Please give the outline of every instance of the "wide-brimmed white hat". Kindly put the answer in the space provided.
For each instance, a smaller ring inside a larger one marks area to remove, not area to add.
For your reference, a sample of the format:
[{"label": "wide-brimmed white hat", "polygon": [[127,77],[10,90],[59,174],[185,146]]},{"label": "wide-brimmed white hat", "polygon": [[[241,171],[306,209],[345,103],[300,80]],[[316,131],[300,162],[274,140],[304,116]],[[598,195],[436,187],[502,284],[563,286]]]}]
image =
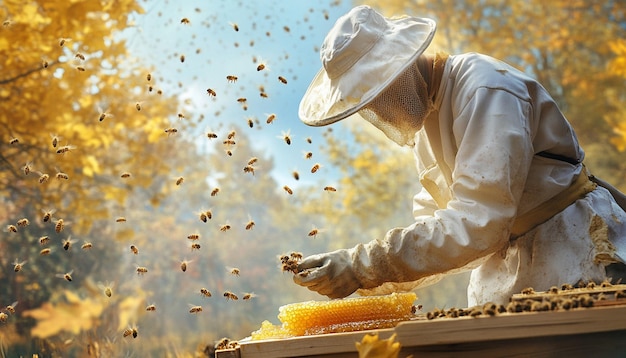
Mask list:
[{"label": "wide-brimmed white hat", "polygon": [[312,81],[302,99],[299,108],[299,117],[306,124],[312,126],[324,126],[345,118],[357,112],[370,102],[389,85],[411,64],[421,55],[431,42],[436,29],[436,23],[433,19],[404,16],[397,18],[386,18],[368,6],[358,6],[339,18],[324,40],[320,52],[321,61],[323,66]]}]

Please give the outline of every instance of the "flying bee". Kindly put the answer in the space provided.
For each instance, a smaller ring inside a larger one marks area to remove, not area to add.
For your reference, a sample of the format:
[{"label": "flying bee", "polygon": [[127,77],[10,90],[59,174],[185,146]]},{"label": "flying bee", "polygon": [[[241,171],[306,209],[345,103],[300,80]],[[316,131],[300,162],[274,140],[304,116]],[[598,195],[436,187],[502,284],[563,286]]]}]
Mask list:
[{"label": "flying bee", "polygon": [[185,115],[182,113],[178,113],[177,116],[179,120],[185,119]]},{"label": "flying bee", "polygon": [[226,76],[227,81],[230,83],[235,83],[238,79],[238,77],[233,75],[230,75]]},{"label": "flying bee", "polygon": [[212,296],[211,292],[207,289],[205,288],[201,288],[200,291],[201,295],[205,297],[207,297],[207,298]]},{"label": "flying bee", "polygon": [[[237,131],[233,130],[229,132],[227,136],[227,139],[230,140],[234,139],[236,135],[236,132]],[[232,144],[234,144],[233,142]]]},{"label": "flying bee", "polygon": [[0,321],[1,323],[5,323],[8,319],[8,315],[5,313],[0,311]]},{"label": "flying bee", "polygon": [[17,259],[13,262],[13,266],[14,272],[20,272],[22,270],[23,266],[26,262],[27,261],[23,261],[19,262]]},{"label": "flying bee", "polygon": [[137,111],[141,111],[142,108],[141,103],[142,102],[136,102],[135,107]]},{"label": "flying bee", "polygon": [[118,217],[114,220],[118,223],[122,223],[127,222],[127,219],[125,217],[121,216],[119,217]]},{"label": "flying bee", "polygon": [[77,66],[76,69],[81,72],[85,72],[86,71],[85,67],[79,66]]},{"label": "flying bee", "polygon": [[141,266],[137,266],[136,269],[136,271],[138,275],[142,275],[148,272],[148,269],[145,267]]},{"label": "flying bee", "polygon": [[209,88],[206,90],[208,95],[214,97],[216,97],[216,93],[215,90],[214,90],[210,88]]},{"label": "flying bee", "polygon": [[67,43],[65,42],[72,40],[69,38],[59,38],[59,46],[62,47]]},{"label": "flying bee", "polygon": [[332,192],[336,192],[338,190],[334,187],[330,186],[325,186],[324,189],[326,191]]},{"label": "flying bee", "polygon": [[15,307],[17,306],[18,302],[19,301],[16,301],[11,304],[6,306],[6,310],[12,314],[15,314]]},{"label": "flying bee", "polygon": [[103,292],[107,297],[111,297],[113,293],[113,284],[109,282],[108,282],[105,284],[98,283],[98,287],[103,290]]},{"label": "flying bee", "polygon": [[189,264],[193,261],[191,260],[187,260],[185,259],[180,262],[180,268],[182,272],[186,272]]},{"label": "flying bee", "polygon": [[259,93],[260,97],[264,98],[268,98],[270,96],[265,92],[261,92]]},{"label": "flying bee", "polygon": [[60,278],[62,278],[69,282],[72,282],[73,279],[71,275],[73,274],[73,270],[72,270],[68,272],[63,274],[57,274],[56,276]]},{"label": "flying bee", "polygon": [[287,80],[286,78],[282,76],[278,76],[278,79],[281,83],[286,84],[287,84]]},{"label": "flying bee", "polygon": [[104,110],[100,109],[99,112],[100,112],[99,117],[99,121],[101,122],[105,120],[106,118],[113,117],[113,114],[110,113]]},{"label": "flying bee", "polygon": [[308,144],[312,144],[312,140],[311,137],[307,137],[306,140]]},{"label": "flying bee", "polygon": [[16,226],[14,225],[7,225],[7,230],[8,232],[17,233],[18,230]]},{"label": "flying bee", "polygon": [[249,117],[248,119],[247,117],[247,121],[249,128],[253,128],[254,126],[254,119]]},{"label": "flying bee", "polygon": [[243,97],[241,97],[237,99],[237,102],[241,103],[245,103],[247,102],[247,98]]},{"label": "flying bee", "polygon": [[55,149],[56,148],[58,144],[61,137],[60,137],[55,134],[50,134],[51,138],[52,145]]},{"label": "flying bee", "polygon": [[41,173],[38,180],[40,184],[46,183],[49,179],[49,174],[43,173]]},{"label": "flying bee", "polygon": [[239,28],[237,24],[235,23],[230,23],[234,30],[237,32],[239,31]]},{"label": "flying bee", "polygon": [[255,173],[255,168],[251,165],[246,165],[243,169],[244,173],[251,173],[253,176]]},{"label": "flying bee", "polygon": [[52,250],[50,249],[52,248],[45,248],[40,251],[40,256],[46,256],[50,254]]},{"label": "flying bee", "polygon": [[240,276],[240,269],[235,267],[227,267],[227,269],[230,273],[231,274],[235,276]]},{"label": "flying bee", "polygon": [[236,144],[236,141],[231,139],[228,139],[223,141],[223,144],[228,147],[228,146],[232,146]]},{"label": "flying bee", "polygon": [[244,293],[242,297],[243,300],[248,300],[253,298],[256,297],[256,294],[252,293]]},{"label": "flying bee", "polygon": [[320,169],[321,165],[318,163],[316,163],[311,169],[311,173],[315,173]]},{"label": "flying bee", "polygon": [[122,172],[124,173],[120,174],[120,177],[126,179],[126,178],[130,178],[131,177],[131,173],[127,172]]},{"label": "flying bee", "polygon": [[308,232],[308,236],[311,237],[316,238],[318,234],[319,234],[324,230],[314,227],[316,226],[312,226],[312,229]]},{"label": "flying bee", "polygon": [[19,227],[24,227],[28,226],[30,222],[29,221],[27,218],[22,218],[17,221],[16,224]]},{"label": "flying bee", "polygon": [[63,231],[65,226],[64,221],[63,219],[58,219],[55,224],[55,230],[58,234],[59,233]]},{"label": "flying bee", "polygon": [[289,26],[284,26],[283,29],[284,31],[289,33],[290,31],[290,30]]},{"label": "flying bee", "polygon": [[302,259],[303,258],[303,254],[300,252],[291,252],[290,255],[291,258],[297,261]]},{"label": "flying bee", "polygon": [[261,71],[265,69],[266,67],[266,65],[262,63],[257,66],[257,71]]},{"label": "flying bee", "polygon": [[182,24],[189,25],[191,23],[189,19],[185,17],[186,18],[182,18],[180,22]]},{"label": "flying bee", "polygon": [[214,197],[214,196],[218,195],[218,194],[220,190],[220,189],[216,187],[217,188],[215,188],[211,191],[210,196]]},{"label": "flying bee", "polygon": [[190,313],[194,314],[199,313],[203,311],[202,307],[198,305],[193,305],[189,304],[190,310],[189,308],[189,313]]},{"label": "flying bee", "polygon": [[282,133],[280,137],[278,138],[282,138],[288,146],[289,145],[291,144],[291,139],[290,132],[289,130],[286,132],[282,131]]},{"label": "flying bee", "polygon": [[[59,171],[55,174],[56,179],[59,180],[69,180],[69,175],[63,172]],[[41,177],[40,180],[41,182]]]},{"label": "flying bee", "polygon": [[146,76],[147,81],[150,82],[152,78],[151,72],[150,74],[149,72]]},{"label": "flying bee", "polygon": [[138,334],[138,328],[134,326],[133,327],[129,327],[123,331],[123,336],[124,338],[132,336],[133,338],[137,338]]},{"label": "flying bee", "polygon": [[9,142],[10,145],[18,144],[19,143],[19,139],[16,137],[12,137]]},{"label": "flying bee", "polygon": [[199,217],[199,218],[201,221],[206,223],[209,219],[209,218],[206,212],[200,212]]},{"label": "flying bee", "polygon": [[288,186],[286,184],[283,188],[289,195],[293,195],[293,190]]},{"label": "flying bee", "polygon": [[292,175],[295,180],[299,180],[300,179],[299,172],[295,170],[292,173]]},{"label": "flying bee", "polygon": [[186,237],[190,240],[196,241],[194,240],[199,240],[200,236],[199,234],[195,233],[193,234],[191,234]]},{"label": "flying bee", "polygon": [[136,245],[132,245],[130,246],[130,250],[134,255],[138,255],[138,249]]},{"label": "flying bee", "polygon": [[147,306],[146,307],[146,311],[151,312],[157,311],[156,310],[156,306],[155,304],[151,304]]},{"label": "flying bee", "polygon": [[230,291],[225,291],[223,294],[224,297],[228,300],[238,300],[238,296],[232,292]]},{"label": "flying bee", "polygon": [[69,251],[74,243],[77,241],[70,238],[72,237],[70,236],[65,240],[63,242],[63,247],[65,251]]},{"label": "flying bee", "polygon": [[45,245],[49,243],[49,236],[43,236],[39,238],[39,241],[40,245]]},{"label": "flying bee", "polygon": [[66,145],[58,148],[56,152],[58,154],[64,154],[73,150],[77,148],[76,147],[72,145]]},{"label": "flying bee", "polygon": [[181,63],[184,63],[185,61],[185,55],[183,54],[181,54],[179,58]]},{"label": "flying bee", "polygon": [[21,168],[24,173],[24,175],[29,175],[32,170],[32,162],[28,162]]},{"label": "flying bee", "polygon": [[176,185],[179,186],[184,182],[184,178],[182,176],[178,178],[177,178],[175,182]]},{"label": "flying bee", "polygon": [[225,151],[228,156],[232,156],[233,154],[232,150],[228,149],[225,150]]},{"label": "flying bee", "polygon": [[43,216],[42,221],[46,223],[52,219],[52,214],[57,210],[51,209],[49,210],[42,210],[43,212]]},{"label": "flying bee", "polygon": [[251,230],[255,226],[255,222],[249,217],[249,221],[246,223],[245,228],[247,230]]},{"label": "flying bee", "polygon": [[82,53],[76,53],[75,55],[75,59],[77,59],[81,61],[85,61],[86,58],[85,57]]},{"label": "flying bee", "polygon": [[175,134],[179,131],[175,128],[172,127],[168,128],[167,128],[163,131],[169,135],[167,136]]},{"label": "flying bee", "polygon": [[269,124],[270,124],[275,120],[276,116],[273,112],[272,114],[269,114],[266,119],[266,123]]},{"label": "flying bee", "polygon": [[206,136],[208,137],[206,138],[212,139],[216,139],[218,137],[217,133],[211,131],[207,131]]},{"label": "flying bee", "polygon": [[200,250],[201,246],[199,243],[192,243],[191,245],[191,249],[192,251],[195,250]]},{"label": "flying bee", "polygon": [[81,244],[81,249],[84,250],[90,250],[93,246],[94,245],[90,242],[85,242],[85,244],[84,242],[82,246]]},{"label": "flying bee", "polygon": [[311,152],[304,152],[304,158],[307,159],[311,159],[313,155],[313,153]]},{"label": "flying bee", "polygon": [[229,224],[225,224],[220,227],[220,231],[225,232],[231,229],[231,226]]}]

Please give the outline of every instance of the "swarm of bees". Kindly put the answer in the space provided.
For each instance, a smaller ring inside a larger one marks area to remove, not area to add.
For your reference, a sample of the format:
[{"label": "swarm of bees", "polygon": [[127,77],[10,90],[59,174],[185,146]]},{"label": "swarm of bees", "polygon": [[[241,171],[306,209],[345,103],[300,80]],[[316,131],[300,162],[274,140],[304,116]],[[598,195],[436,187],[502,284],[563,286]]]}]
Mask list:
[{"label": "swarm of bees", "polygon": [[292,272],[294,275],[300,272],[299,267],[298,269],[299,263],[303,257],[302,253],[298,252],[292,252],[289,254],[285,254],[280,256],[281,268],[283,272]]},{"label": "swarm of bees", "polygon": [[[230,74],[223,73],[220,81],[203,84],[200,91],[207,87],[205,96],[212,102],[217,102],[229,95],[229,91],[241,91],[249,77],[266,78],[266,82],[257,85],[258,91],[246,94],[237,92],[230,102],[239,109],[239,104],[246,111],[249,105],[251,113],[255,102],[261,101],[258,97],[270,100],[261,100],[265,103],[271,103],[277,96],[274,91],[275,87],[286,88],[288,81],[297,81],[297,77],[286,71],[272,77],[272,72],[279,64],[273,58],[271,62],[263,61],[256,62],[249,70],[253,73],[235,70]],[[34,168],[32,162],[28,161],[24,164],[25,161],[34,157],[20,157],[20,162],[14,167],[20,169],[15,171],[26,176],[31,176],[24,179],[38,180],[39,184],[47,184],[41,188],[49,187],[55,189],[59,186],[70,186],[81,173],[75,169],[64,164],[87,152],[87,145],[83,142],[75,143],[78,145],[68,144],[67,139],[76,140],[77,136],[65,132],[61,133],[65,138],[53,133],[49,136],[46,131],[44,141],[45,145],[65,171],[56,168],[56,172],[50,170],[46,173],[43,165],[37,160]],[[90,255],[98,251],[101,242],[94,237],[94,242],[81,240],[82,245],[68,235],[68,231],[73,230],[71,223],[74,219],[69,215],[62,218],[54,217],[56,213],[54,209],[45,209],[40,216],[36,214],[31,226],[43,226],[42,222],[54,229],[55,233],[49,233],[50,236],[41,234],[38,241],[41,246],[38,250],[40,256],[66,255],[63,257],[77,257],[77,245],[82,249],[81,254]],[[80,45],[76,36],[73,41],[67,36],[53,41],[53,45],[58,44],[73,63],[72,67],[81,72],[89,72],[97,67],[84,62],[94,60],[96,56],[92,56],[87,48]],[[87,122],[100,129],[117,121],[119,117],[125,117],[120,108],[113,108],[111,114],[108,102],[102,109],[94,102],[94,109],[88,117],[92,119]],[[184,124],[194,118],[194,114],[188,112],[185,106],[185,113],[178,113],[178,119],[186,120],[177,124],[172,123],[157,127],[161,138],[172,137],[167,139],[168,143],[176,142],[178,138],[186,136]],[[136,181],[141,180],[142,174],[138,168],[129,167],[125,165],[111,169],[117,186],[128,188]],[[228,231],[237,232],[240,226],[248,231],[253,230],[250,236],[264,227],[261,217],[255,216],[256,221],[249,216],[247,221],[237,219],[237,224],[232,226],[227,222],[217,226],[222,233]],[[129,98],[125,104],[124,110],[133,112],[133,116],[143,116],[149,114],[151,101],[144,98]],[[216,144],[223,143],[226,152],[234,161],[239,153],[233,156],[233,151],[244,141],[241,136],[237,136],[235,130],[231,130],[222,143],[223,136],[220,131],[220,141],[211,142]],[[155,91],[159,94],[163,93],[157,87],[162,78],[157,72],[142,70],[140,74],[141,80],[145,80],[143,90],[148,88],[149,93]],[[236,167],[241,175],[240,165],[243,165],[243,172],[253,176],[247,176],[251,180],[255,180],[264,174],[264,161],[260,167],[257,165],[258,157],[252,157],[246,164],[242,163]],[[246,118],[247,123],[249,128],[259,129],[263,127],[263,118],[266,124],[280,125],[281,121],[277,121],[277,113],[270,113],[262,118],[262,114],[257,117],[252,115]],[[31,223],[28,218],[22,218],[15,222],[6,226],[7,232],[16,237],[33,227],[28,228]],[[5,146],[7,139],[17,150],[30,145],[29,140],[20,131],[4,138]],[[292,252],[287,261],[282,262],[283,270],[297,272],[297,262],[303,258],[300,253]],[[230,301],[237,301],[240,296],[244,302],[257,296],[251,292],[240,292],[224,291],[223,296]],[[186,55],[179,51],[175,51],[171,56],[173,62],[193,64],[195,58],[192,52],[184,51]],[[200,234],[194,233],[187,236],[190,241],[183,247],[188,250],[196,251],[201,249],[200,240]],[[174,183],[184,189],[194,183],[191,175],[185,174],[188,181],[182,177],[172,177],[167,181],[170,185]],[[213,217],[213,210],[203,210],[193,215],[203,223],[208,223],[207,227],[216,222],[209,222]],[[27,261],[16,259],[13,263],[13,268],[15,273],[25,272],[19,277],[28,272],[32,264],[26,265]],[[298,145],[288,129],[279,136],[286,144],[292,148]],[[127,255],[139,255],[138,245],[127,243],[121,252]],[[138,338],[138,328],[130,326],[122,331],[123,337],[129,337]],[[149,272],[146,266],[131,265],[128,271],[134,270],[138,276],[142,276]],[[55,274],[69,283],[74,281],[74,271],[67,268],[68,272]],[[223,195],[219,187],[214,187],[210,192],[210,197],[215,197],[219,194],[228,197],[228,186],[224,186]],[[113,292],[111,284],[102,287],[98,292],[112,298]],[[180,18],[180,25],[191,25],[185,29],[192,28],[190,17],[176,17],[175,24]],[[42,59],[42,68],[55,67],[59,61]],[[192,260],[182,260],[179,266],[182,272],[186,272]],[[190,314],[202,312],[202,306],[192,305],[189,310]],[[217,132],[209,131],[205,133],[208,139],[214,139],[219,138]],[[294,195],[294,188],[284,184],[283,190],[290,195]],[[211,297],[211,292],[206,288],[202,288],[199,293],[204,297]],[[240,270],[234,267],[229,269],[229,273],[234,276],[240,276]],[[115,219],[115,223],[126,223],[126,217],[120,215]],[[158,266],[145,262],[152,272],[159,272]],[[150,304],[145,307],[148,312],[156,311],[156,304]],[[141,242],[143,259],[149,248]],[[6,307],[8,313],[14,313],[15,303]],[[0,321],[6,321],[7,315],[4,311],[0,311]],[[240,35],[245,34],[248,27],[242,22]],[[239,24],[231,23],[234,32],[240,32]],[[206,251],[210,253],[211,244],[202,242]],[[258,45],[261,41],[250,39],[250,46]],[[66,209],[60,202],[55,205],[61,212]],[[294,170],[293,175],[296,181],[300,179],[300,174]],[[285,25],[282,29],[288,33],[292,31],[290,27]],[[52,244],[59,243],[63,250],[56,247],[47,247]],[[129,216],[129,221],[134,225],[136,216]],[[306,152],[305,158],[310,159],[314,153]],[[115,231],[127,225],[115,225]],[[79,270],[76,279],[80,281],[80,277],[83,272]],[[316,172],[320,165],[316,163],[317,169],[311,169],[312,174]],[[237,343],[232,341],[224,343],[229,346]],[[270,37],[271,33],[266,31],[265,36]],[[172,269],[177,269],[174,265],[170,265]],[[216,98],[218,91],[221,97]],[[216,218],[222,213],[218,211]],[[49,258],[41,258],[41,260],[49,260]],[[195,53],[200,54],[200,48]],[[255,65],[258,73],[254,72]],[[215,128],[219,133],[220,127]],[[264,31],[258,33],[263,36]],[[283,58],[288,59],[286,53]],[[244,45],[247,41],[239,43]],[[68,181],[72,175],[72,181]],[[237,103],[233,102],[236,97]],[[178,87],[182,87],[181,82]],[[155,96],[153,92],[150,96]]]}]

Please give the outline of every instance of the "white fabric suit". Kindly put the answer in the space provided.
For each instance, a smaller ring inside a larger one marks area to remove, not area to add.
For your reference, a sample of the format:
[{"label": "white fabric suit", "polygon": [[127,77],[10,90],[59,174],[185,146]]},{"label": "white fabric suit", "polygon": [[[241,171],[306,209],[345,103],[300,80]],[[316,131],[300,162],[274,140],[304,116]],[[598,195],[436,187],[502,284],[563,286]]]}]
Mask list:
[{"label": "white fabric suit", "polygon": [[582,165],[535,155],[544,152],[582,162],[584,154],[572,129],[544,88],[534,80],[506,64],[487,56],[471,53],[448,57],[434,104],[435,108],[416,135],[414,150],[422,191],[414,197],[415,223],[409,227],[390,230],[384,239],[351,248],[352,265],[363,294],[379,294],[411,289],[434,282],[443,274],[473,269],[468,290],[468,302],[470,306],[487,302],[506,303],[511,295],[527,287],[546,291],[550,286],[587,280],[604,280],[606,264],[626,261],[626,213],[617,205],[608,191],[600,187],[539,226],[511,241],[509,232],[517,215],[527,212],[569,186],[583,169]]}]

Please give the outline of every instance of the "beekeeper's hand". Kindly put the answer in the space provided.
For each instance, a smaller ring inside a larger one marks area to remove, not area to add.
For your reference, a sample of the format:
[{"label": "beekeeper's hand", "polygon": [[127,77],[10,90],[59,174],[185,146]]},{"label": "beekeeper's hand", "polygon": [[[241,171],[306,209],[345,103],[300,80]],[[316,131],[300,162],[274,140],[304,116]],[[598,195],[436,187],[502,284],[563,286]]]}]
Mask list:
[{"label": "beekeeper's hand", "polygon": [[314,255],[307,257],[301,261],[298,267],[300,272],[292,277],[295,283],[317,292],[330,298],[342,298],[351,294],[361,287],[353,269],[353,264],[354,249],[341,249],[332,252]]}]

